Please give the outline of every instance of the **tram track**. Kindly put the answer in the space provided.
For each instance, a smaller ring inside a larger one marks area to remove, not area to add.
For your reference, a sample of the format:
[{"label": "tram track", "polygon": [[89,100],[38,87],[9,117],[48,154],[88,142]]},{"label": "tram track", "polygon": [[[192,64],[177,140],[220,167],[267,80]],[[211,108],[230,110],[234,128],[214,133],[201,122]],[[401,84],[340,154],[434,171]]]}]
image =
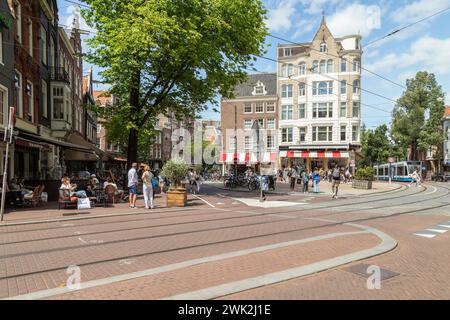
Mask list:
[{"label": "tram track", "polygon": [[[172,252],[208,246],[213,245],[230,243],[238,241],[243,241],[251,239],[266,237],[283,234],[317,229],[342,225],[348,223],[362,222],[393,217],[417,212],[425,210],[431,210],[449,206],[450,203],[445,203],[424,209],[424,208],[399,212],[388,215],[376,216],[372,217],[346,220],[322,225],[302,228],[296,228],[290,231],[285,230],[278,232],[268,233],[260,235],[256,235],[247,237],[243,237],[213,242],[203,243],[195,245],[178,247],[162,250],[142,253],[111,258],[112,259],[105,259],[78,264],[80,267],[116,261],[124,259],[130,259],[162,253]],[[49,272],[61,270],[65,270],[66,266],[62,267],[50,268],[1,277],[0,280],[4,280],[39,274]],[[317,217],[317,215],[307,217],[294,217],[293,219],[308,219]],[[287,221],[292,221],[292,219],[283,219],[281,220],[269,222],[271,223]],[[444,195],[438,196],[441,197],[445,196],[450,193],[450,189],[443,187],[448,192]],[[286,213],[286,211],[271,212],[270,214],[279,213]],[[97,245],[106,245],[112,242],[99,244]],[[61,248],[59,250],[63,251],[68,249]],[[83,246],[84,248],[91,247],[92,245],[87,246]],[[330,213],[326,215],[337,214],[335,213]],[[191,233],[193,232],[186,231],[186,233]],[[153,237],[145,237],[146,239]],[[19,257],[23,255],[18,255]],[[200,231],[204,232],[205,230]]]}]

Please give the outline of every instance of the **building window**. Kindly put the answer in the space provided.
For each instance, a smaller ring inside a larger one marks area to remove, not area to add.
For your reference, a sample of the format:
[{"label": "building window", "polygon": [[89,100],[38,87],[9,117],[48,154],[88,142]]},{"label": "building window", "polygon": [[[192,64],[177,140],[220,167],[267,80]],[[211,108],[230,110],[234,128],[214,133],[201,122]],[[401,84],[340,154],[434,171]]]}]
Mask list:
[{"label": "building window", "polygon": [[275,119],[271,118],[272,119],[267,119],[267,129],[274,129],[276,128],[275,123]]},{"label": "building window", "polygon": [[352,141],[358,141],[359,137],[359,133],[358,126],[353,125],[352,128]]},{"label": "building window", "polygon": [[29,19],[28,24],[28,39],[29,49],[29,53],[32,58],[33,55],[33,28],[32,21],[33,20]]},{"label": "building window", "polygon": [[19,2],[18,1],[14,1],[14,6],[13,4],[15,17],[16,21],[16,30],[17,41],[20,43],[22,43],[22,23],[21,6]]},{"label": "building window", "polygon": [[42,116],[46,118],[48,117],[47,106],[48,108],[48,93],[47,84],[43,79],[41,82],[41,100]]},{"label": "building window", "polygon": [[268,102],[266,105],[266,112],[275,112],[275,103],[271,102]]},{"label": "building window", "polygon": [[292,98],[293,96],[293,85],[291,84],[289,85],[282,85],[282,98]]},{"label": "building window", "polygon": [[331,59],[330,58],[327,62],[327,73],[332,73],[333,71],[333,60]]},{"label": "building window", "polygon": [[292,105],[283,105],[281,108],[281,120],[292,120],[293,118],[293,109]]},{"label": "building window", "polygon": [[275,146],[274,140],[275,140],[274,138],[276,137],[269,135],[267,137],[267,148],[269,149],[273,149]]},{"label": "building window", "polygon": [[319,64],[317,60],[315,60],[314,62],[313,60],[312,72],[314,73],[318,73],[319,70],[318,69]]},{"label": "building window", "polygon": [[284,51],[284,56],[292,56],[292,48],[285,48]]},{"label": "building window", "polygon": [[288,143],[293,141],[293,128],[283,128],[282,131],[282,142],[284,143]]},{"label": "building window", "polygon": [[42,26],[41,27],[41,51],[42,63],[46,65],[48,64],[47,59],[47,33],[46,29]]},{"label": "building window", "polygon": [[341,94],[346,94],[347,92],[347,82],[346,80],[342,80],[341,83]]},{"label": "building window", "polygon": [[287,65],[285,64],[284,63],[281,67],[281,77],[287,77]]},{"label": "building window", "polygon": [[326,142],[331,142],[332,140],[332,126],[322,126],[320,127],[313,127],[313,141]]},{"label": "building window", "polygon": [[5,89],[0,88],[0,124],[5,124],[5,116],[7,105],[7,93]]},{"label": "building window", "polygon": [[353,102],[353,117],[359,117],[360,115],[360,103],[358,102]]},{"label": "building window", "polygon": [[294,69],[292,64],[288,64],[288,77],[292,76],[294,73]]},{"label": "building window", "polygon": [[353,94],[359,94],[360,90],[360,84],[359,80],[354,80],[353,83]]},{"label": "building window", "polygon": [[313,103],[313,118],[332,118],[333,114],[333,103],[329,102],[327,103]]},{"label": "building window", "polygon": [[256,102],[255,113],[264,113],[264,103],[260,102],[258,102],[257,104]]},{"label": "building window", "polygon": [[347,117],[347,103],[345,102],[341,102],[340,107],[340,117]]},{"label": "building window", "polygon": [[325,73],[326,71],[326,62],[325,60],[321,60],[320,63],[320,68],[319,72],[321,73]]},{"label": "building window", "polygon": [[301,82],[299,85],[299,96],[305,96],[306,94],[306,87],[305,83]]},{"label": "building window", "polygon": [[299,104],[299,119],[305,119],[306,117],[306,104],[302,103],[303,104]]},{"label": "building window", "polygon": [[19,118],[23,118],[23,109],[22,82],[22,76],[19,72],[15,71],[15,75],[14,82],[15,83],[14,90],[14,96],[17,115]]},{"label": "building window", "polygon": [[341,72],[347,72],[347,62],[345,58],[342,58],[341,61]]},{"label": "building window", "polygon": [[56,65],[55,60],[55,44],[53,38],[54,37],[50,37],[50,57],[49,66],[53,66],[52,67]]},{"label": "building window", "polygon": [[333,82],[331,81],[322,81],[318,82],[313,82],[313,96],[322,95],[329,95],[333,94]]},{"label": "building window", "polygon": [[236,138],[235,136],[231,136],[229,139],[229,149],[235,150],[236,148]]},{"label": "building window", "polygon": [[255,95],[260,95],[264,94],[264,86],[255,86]]},{"label": "building window", "polygon": [[341,126],[340,129],[340,140],[342,141],[346,141],[346,126]]},{"label": "building window", "polygon": [[28,109],[27,120],[31,122],[34,122],[34,98],[33,85],[31,82],[27,82],[26,88],[27,102]]},{"label": "building window", "polygon": [[360,72],[360,60],[358,59],[354,59],[353,62],[353,72]]},{"label": "building window", "polygon": [[264,119],[259,119],[255,120],[258,121],[259,125],[260,128],[264,128]]},{"label": "building window", "polygon": [[252,113],[252,105],[250,103],[246,103],[244,106],[244,113]]},{"label": "building window", "polygon": [[320,45],[320,52],[323,53],[327,52],[327,44],[324,42],[323,41]]},{"label": "building window", "polygon": [[244,129],[251,129],[252,127],[252,121],[248,119],[247,119],[245,120],[244,121]]},{"label": "building window", "polygon": [[299,130],[299,140],[301,143],[306,141],[306,127],[300,127]]},{"label": "building window", "polygon": [[245,136],[244,141],[244,148],[245,150],[249,150],[252,149],[252,137],[249,136]]},{"label": "building window", "polygon": [[54,87],[52,88],[53,92],[53,119],[60,120],[64,120],[64,92],[62,87]]},{"label": "building window", "polygon": [[299,64],[299,74],[301,75],[305,75],[306,73],[306,64],[303,62]]},{"label": "building window", "polygon": [[0,63],[2,64],[4,63],[3,54],[3,35],[1,31],[0,34]]}]

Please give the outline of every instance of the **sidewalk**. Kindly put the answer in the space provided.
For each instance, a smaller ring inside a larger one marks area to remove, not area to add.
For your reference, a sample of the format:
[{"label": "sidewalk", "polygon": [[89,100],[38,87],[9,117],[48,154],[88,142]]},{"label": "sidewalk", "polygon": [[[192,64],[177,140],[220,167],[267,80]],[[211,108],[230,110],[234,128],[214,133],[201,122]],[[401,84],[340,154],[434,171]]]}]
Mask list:
[{"label": "sidewalk", "polygon": [[[357,196],[371,194],[382,193],[391,191],[399,189],[404,187],[404,185],[398,183],[394,183],[390,184],[386,182],[378,182],[373,181],[373,188],[370,190],[359,189],[353,188],[351,184],[346,184],[341,182],[339,189],[339,196]],[[270,191],[269,194],[286,195],[303,195],[301,191],[302,185],[296,184],[295,191],[291,192],[289,183],[277,182],[275,191]],[[330,196],[332,188],[331,184],[327,181],[321,181],[319,185],[319,193],[315,194],[312,192],[313,188],[309,184],[309,194],[313,195],[322,196]],[[221,190],[230,191],[230,189],[225,188],[222,182],[207,183],[207,185],[213,186]],[[231,191],[245,192],[257,195],[257,191],[250,191],[245,187],[239,187],[231,189]]]}]

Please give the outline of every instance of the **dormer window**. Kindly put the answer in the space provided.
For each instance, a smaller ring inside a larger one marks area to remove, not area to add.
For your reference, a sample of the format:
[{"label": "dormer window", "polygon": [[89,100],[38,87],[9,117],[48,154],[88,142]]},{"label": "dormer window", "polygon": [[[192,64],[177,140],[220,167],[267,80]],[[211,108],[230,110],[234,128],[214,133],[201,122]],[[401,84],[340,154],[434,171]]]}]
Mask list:
[{"label": "dormer window", "polygon": [[252,93],[254,95],[266,95],[267,93],[265,86],[262,82],[258,81],[254,87],[254,89]]},{"label": "dormer window", "polygon": [[320,52],[323,53],[327,52],[327,44],[324,42],[323,41],[320,45]]},{"label": "dormer window", "polygon": [[285,48],[284,51],[284,55],[285,57],[290,56],[292,56],[292,48]]}]

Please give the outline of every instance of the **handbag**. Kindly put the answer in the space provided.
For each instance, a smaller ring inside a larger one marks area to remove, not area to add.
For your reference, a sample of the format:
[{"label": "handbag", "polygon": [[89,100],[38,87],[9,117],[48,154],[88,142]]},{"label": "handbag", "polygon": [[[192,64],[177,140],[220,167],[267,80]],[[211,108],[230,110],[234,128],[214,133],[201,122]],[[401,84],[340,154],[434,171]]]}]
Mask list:
[{"label": "handbag", "polygon": [[90,209],[91,207],[90,199],[88,198],[79,198],[78,201],[77,205],[77,209]]},{"label": "handbag", "polygon": [[158,182],[156,178],[152,178],[151,181],[152,185],[152,189],[153,187],[154,189],[158,187],[159,186]]}]

